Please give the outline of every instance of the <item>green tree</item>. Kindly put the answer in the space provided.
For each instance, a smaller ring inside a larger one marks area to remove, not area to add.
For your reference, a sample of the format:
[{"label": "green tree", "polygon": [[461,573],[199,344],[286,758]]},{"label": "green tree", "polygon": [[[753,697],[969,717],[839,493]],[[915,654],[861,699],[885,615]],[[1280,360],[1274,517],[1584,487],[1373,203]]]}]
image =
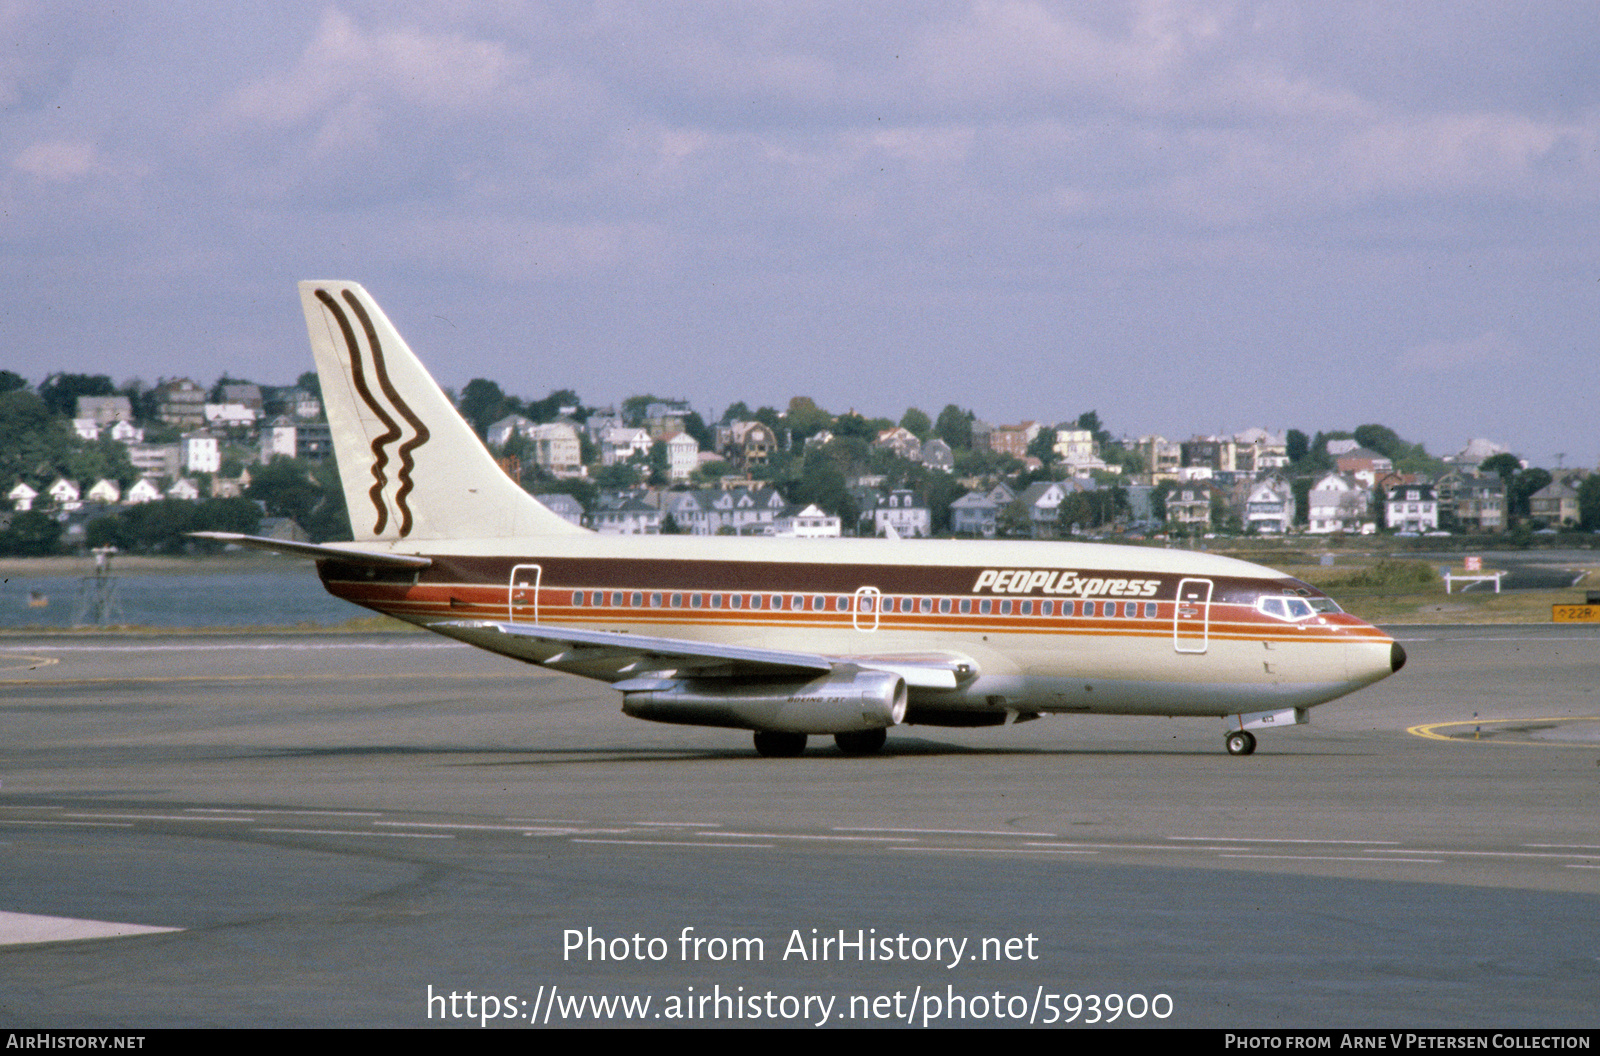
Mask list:
[{"label": "green tree", "polygon": [[1582,481],[1578,488],[1578,501],[1581,527],[1590,531],[1600,530],[1600,474],[1591,474]]},{"label": "green tree", "polygon": [[785,418],[787,426],[791,434],[791,445],[798,447],[807,439],[826,429],[830,428],[833,422],[833,416],[821,408],[809,397],[796,396],[789,401]]},{"label": "green tree", "polygon": [[1500,476],[1503,482],[1509,487],[1513,479],[1522,469],[1521,462],[1515,456],[1508,453],[1501,453],[1486,459],[1479,466],[1479,473],[1494,473]]},{"label": "green tree", "polygon": [[52,412],[70,417],[75,416],[77,399],[81,396],[109,396],[117,394],[115,386],[109,376],[66,373],[49,375],[39,387],[39,394]]},{"label": "green tree", "polygon": [[0,395],[28,387],[26,379],[10,370],[0,370]]},{"label": "green tree", "polygon": [[289,517],[304,526],[318,505],[324,498],[324,489],[314,477],[309,464],[303,460],[279,457],[254,473],[246,495],[250,499],[264,504],[269,515],[283,517]]},{"label": "green tree", "polygon": [[1286,435],[1286,455],[1291,465],[1296,465],[1305,459],[1309,451],[1310,440],[1307,434],[1297,429],[1289,429]]},{"label": "green tree", "polygon": [[476,378],[469,381],[462,394],[459,407],[462,415],[481,437],[486,435],[488,427],[507,414],[507,397],[499,385],[487,379]]},{"label": "green tree", "polygon": [[0,533],[0,553],[9,556],[40,556],[59,552],[62,525],[47,514],[37,511],[23,511],[13,515],[10,522]]},{"label": "green tree", "polygon": [[1376,424],[1365,424],[1357,427],[1354,431],[1354,439],[1363,447],[1381,454],[1396,462],[1409,452],[1411,447],[1391,428]]},{"label": "green tree", "polygon": [[972,448],[972,423],[974,419],[972,412],[963,410],[951,403],[941,411],[934,426],[934,432],[955,451],[967,450]]},{"label": "green tree", "polygon": [[915,435],[921,441],[926,441],[932,435],[934,426],[932,421],[926,413],[916,407],[909,407],[901,418],[899,425]]},{"label": "green tree", "polygon": [[36,487],[47,486],[56,475],[62,472],[75,437],[65,418],[52,413],[42,398],[24,388],[0,394],[0,485],[7,490],[17,481],[26,481]]},{"label": "green tree", "polygon": [[1081,430],[1087,430],[1092,434],[1095,441],[1103,446],[1109,443],[1112,438],[1111,433],[1102,424],[1097,411],[1091,410],[1080,415],[1077,421],[1077,427]]}]

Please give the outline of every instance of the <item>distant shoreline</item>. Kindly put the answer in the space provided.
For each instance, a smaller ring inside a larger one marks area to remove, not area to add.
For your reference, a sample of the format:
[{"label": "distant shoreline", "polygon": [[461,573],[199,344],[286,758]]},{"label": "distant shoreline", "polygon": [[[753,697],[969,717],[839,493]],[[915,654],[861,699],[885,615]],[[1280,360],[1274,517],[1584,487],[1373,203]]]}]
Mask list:
[{"label": "distant shoreline", "polygon": [[[119,575],[187,573],[192,574],[291,570],[301,566],[311,572],[313,562],[309,559],[256,551],[242,551],[209,555],[159,555],[117,554],[112,557],[111,570]],[[68,577],[94,575],[96,561],[92,555],[53,555],[38,557],[0,557],[0,577],[22,578],[33,577]]]}]

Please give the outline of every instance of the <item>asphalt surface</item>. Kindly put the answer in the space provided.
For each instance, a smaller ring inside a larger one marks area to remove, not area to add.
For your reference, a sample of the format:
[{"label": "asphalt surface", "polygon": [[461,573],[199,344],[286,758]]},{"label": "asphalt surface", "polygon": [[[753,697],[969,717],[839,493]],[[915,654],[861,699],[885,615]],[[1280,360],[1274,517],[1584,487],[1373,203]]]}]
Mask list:
[{"label": "asphalt surface", "polygon": [[[1600,975],[1600,627],[1400,628],[1409,664],[1381,685],[1313,711],[1313,725],[1266,733],[1253,757],[1226,756],[1218,722],[1061,716],[996,730],[897,729],[879,758],[848,758],[819,742],[800,760],[759,759],[738,731],[656,726],[622,717],[613,691],[426,637],[336,635],[0,638],[0,957],[0,1018],[13,1027],[352,1026],[708,1025],[1048,1025],[1049,1021],[1213,1027],[1594,1027]],[[615,995],[651,1004],[595,1006]]]}]

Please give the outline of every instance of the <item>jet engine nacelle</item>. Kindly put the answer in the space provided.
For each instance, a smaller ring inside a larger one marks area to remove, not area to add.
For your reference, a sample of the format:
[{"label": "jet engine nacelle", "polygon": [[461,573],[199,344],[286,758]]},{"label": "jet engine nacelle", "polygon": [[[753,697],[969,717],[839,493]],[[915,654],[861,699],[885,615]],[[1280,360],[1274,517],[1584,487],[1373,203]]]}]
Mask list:
[{"label": "jet engine nacelle", "polygon": [[667,723],[726,727],[805,734],[831,734],[887,728],[902,722],[907,706],[907,688],[901,675],[880,671],[837,672],[814,679],[757,683],[719,679],[639,679],[613,686],[623,691],[623,711],[632,717]]}]

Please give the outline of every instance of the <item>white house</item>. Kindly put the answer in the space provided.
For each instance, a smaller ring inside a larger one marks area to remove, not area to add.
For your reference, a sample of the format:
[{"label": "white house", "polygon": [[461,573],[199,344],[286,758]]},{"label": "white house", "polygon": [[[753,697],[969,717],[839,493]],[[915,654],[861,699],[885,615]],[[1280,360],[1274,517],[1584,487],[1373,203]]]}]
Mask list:
[{"label": "white house", "polygon": [[654,442],[649,433],[643,429],[626,427],[619,424],[604,429],[599,435],[599,442],[602,464],[608,466],[627,461],[636,454],[648,455],[653,446]]},{"label": "white house", "polygon": [[80,509],[82,505],[80,488],[76,483],[63,478],[58,478],[46,489],[52,505],[59,509],[68,511]]},{"label": "white house", "polygon": [[674,480],[688,480],[700,463],[700,451],[698,443],[689,433],[679,431],[666,438],[665,442],[667,446],[669,477]]},{"label": "white house", "polygon": [[885,535],[890,526],[901,538],[927,537],[931,535],[931,509],[919,502],[912,490],[898,489],[892,491],[872,512],[873,535]]},{"label": "white house", "polygon": [[197,501],[200,497],[199,487],[189,478],[179,478],[166,491],[166,498],[187,501]]},{"label": "white house", "polygon": [[774,535],[782,537],[809,538],[838,538],[841,534],[841,521],[839,516],[828,514],[813,503],[804,507],[790,506],[774,522]]},{"label": "white house", "polygon": [[142,477],[129,488],[125,496],[125,502],[130,505],[136,505],[156,501],[162,498],[161,491],[149,477]]},{"label": "white house", "polygon": [[201,431],[185,434],[180,439],[183,453],[182,464],[185,472],[196,473],[217,473],[220,469],[220,450],[217,438],[212,433]]},{"label": "white house", "polygon": [[1433,486],[1429,484],[1403,484],[1390,489],[1385,506],[1385,522],[1391,530],[1421,533],[1439,530],[1439,504]]},{"label": "white house", "polygon": [[38,492],[24,482],[19,482],[8,494],[8,500],[12,502],[14,510],[18,512],[26,512],[31,511],[33,502],[38,498]]},{"label": "white house", "polygon": [[1274,478],[1257,482],[1249,491],[1245,506],[1244,527],[1264,533],[1285,534],[1289,532],[1294,521],[1295,501],[1291,486],[1281,479]]},{"label": "white house", "polygon": [[86,496],[88,502],[110,505],[120,502],[121,496],[121,488],[117,482],[103,477],[91,487]]},{"label": "white house", "polygon": [[1340,473],[1328,473],[1318,480],[1309,493],[1308,532],[1315,534],[1326,534],[1338,532],[1357,533],[1370,530],[1369,493],[1356,479]]},{"label": "white house", "polygon": [[287,416],[279,416],[260,430],[260,458],[262,463],[268,463],[278,456],[293,458],[296,453],[297,427]]},{"label": "white house", "polygon": [[527,434],[533,445],[534,461],[540,466],[558,475],[575,475],[582,472],[581,447],[576,428],[571,423],[555,422],[532,427]]}]

